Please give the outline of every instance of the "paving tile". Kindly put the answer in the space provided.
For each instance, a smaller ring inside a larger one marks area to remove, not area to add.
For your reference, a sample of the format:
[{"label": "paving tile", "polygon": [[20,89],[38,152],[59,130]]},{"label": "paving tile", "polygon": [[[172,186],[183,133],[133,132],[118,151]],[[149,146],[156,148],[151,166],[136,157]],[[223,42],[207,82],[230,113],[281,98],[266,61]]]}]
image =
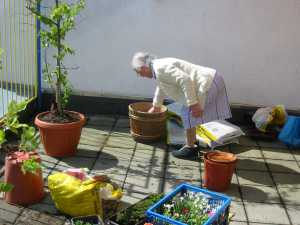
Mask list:
[{"label": "paving tile", "polygon": [[115,121],[116,120],[114,116],[110,115],[88,115],[88,125],[93,125],[101,127],[111,127]]},{"label": "paving tile", "polygon": [[285,204],[298,205],[300,205],[300,189],[292,188],[285,188],[279,187],[278,189],[281,196]]},{"label": "paving tile", "polygon": [[239,137],[239,144],[245,146],[258,146],[257,142],[249,137],[247,136],[243,136]]},{"label": "paving tile", "polygon": [[92,128],[83,128],[80,140],[80,144],[85,145],[93,146],[98,147],[100,148],[105,142],[109,134],[108,132]]},{"label": "paving tile", "polygon": [[232,197],[230,198],[234,201],[241,201],[241,197],[239,189],[239,186],[237,184],[233,183],[228,187],[230,188],[226,191],[223,191],[222,193],[230,197]]},{"label": "paving tile", "polygon": [[128,168],[130,164],[130,161],[126,160],[112,159],[102,158],[100,157],[96,162],[93,168],[93,173],[104,174],[108,175],[109,174],[122,175],[126,175]]},{"label": "paving tile", "polygon": [[262,151],[265,158],[270,159],[288,160],[294,160],[294,158],[289,149],[283,148],[285,149],[277,148],[262,148]]},{"label": "paving tile", "polygon": [[292,151],[291,149],[291,152],[297,161],[300,162],[300,149],[296,150],[297,149],[293,149]]},{"label": "paving tile", "polygon": [[128,173],[127,177],[125,181],[124,189],[131,192],[148,193],[160,193],[162,189],[163,185],[163,180],[162,178],[146,177],[142,175],[132,173]]},{"label": "paving tile", "polygon": [[69,168],[91,168],[91,167],[95,160],[94,158],[78,157],[70,157],[66,158],[62,158],[61,160],[55,168],[59,170],[65,170]]},{"label": "paving tile", "polygon": [[140,161],[151,162],[157,164],[163,164],[167,154],[169,153],[166,151],[162,151],[158,148],[152,146],[148,146],[148,148],[147,149],[143,148],[139,145],[141,143],[138,143],[138,144],[136,147],[133,160],[136,161]]},{"label": "paving tile", "polygon": [[240,170],[236,173],[238,174],[239,183],[242,185],[263,185],[272,186],[273,184],[272,180],[269,174],[270,173],[264,172],[248,171]]},{"label": "paving tile", "polygon": [[150,194],[146,193],[135,192],[131,190],[124,190],[124,195],[121,200],[121,205],[120,209],[122,209],[126,208],[131,205],[136,203],[141,200],[145,198]]},{"label": "paving tile", "polygon": [[128,117],[119,117],[119,118],[116,123],[115,127],[118,128],[129,128],[130,126],[130,121]]},{"label": "paving tile", "polygon": [[295,174],[277,173],[272,173],[273,176],[277,186],[280,187],[298,188],[300,188],[300,176],[299,174]]},{"label": "paving tile", "polygon": [[148,177],[162,178],[163,177],[165,172],[164,169],[164,165],[162,164],[155,165],[154,163],[148,162],[132,161],[130,165],[129,172],[129,173],[143,176]]},{"label": "paving tile", "polygon": [[135,148],[136,144],[136,142],[129,137],[118,137],[111,135],[108,140],[106,144],[106,147],[110,147],[127,149],[131,149]]},{"label": "paving tile", "polygon": [[264,159],[256,158],[239,158],[237,162],[237,166],[236,166],[238,170],[252,170],[250,171],[256,170],[263,171],[267,171],[267,168]]},{"label": "paving tile", "polygon": [[182,159],[174,157],[171,152],[175,149],[170,149],[170,152],[168,154],[168,164],[174,165],[181,166],[185,165],[198,167],[199,166],[199,162],[202,161],[203,163],[203,157],[194,156],[196,157],[192,159]]},{"label": "paving tile", "polygon": [[300,168],[296,162],[294,161],[276,160],[266,159],[267,162],[269,167],[272,172],[292,173],[299,174],[300,176]]},{"label": "paving tile", "polygon": [[230,205],[230,213],[233,214],[232,220],[241,221],[246,221],[246,217],[245,212],[243,205],[243,203],[241,202],[232,201]]},{"label": "paving tile", "polygon": [[16,221],[15,225],[28,225],[26,224],[35,225],[45,225],[43,224],[52,225],[62,225],[65,223],[65,219],[64,217],[60,217],[52,216],[47,214],[41,213],[38,211],[30,209],[25,209]]},{"label": "paving tile", "polygon": [[99,158],[102,159],[119,160],[124,160],[131,161],[133,157],[134,153],[134,148],[122,148],[105,146],[102,150],[100,155]]},{"label": "paving tile", "polygon": [[0,218],[4,220],[2,221],[5,222],[13,223],[21,212],[22,211],[22,207],[20,207],[8,204],[2,200],[0,200]]},{"label": "paving tile", "polygon": [[299,204],[298,206],[291,205],[287,205],[286,207],[289,215],[293,224],[294,225],[300,225],[300,208]]},{"label": "paving tile", "polygon": [[248,225],[248,223],[247,222],[235,221],[230,221],[230,223],[228,224],[233,225]]},{"label": "paving tile", "polygon": [[287,150],[288,146],[281,142],[277,140],[273,141],[263,141],[259,140],[258,143],[259,146],[263,148],[273,148],[284,149],[286,148]]},{"label": "paving tile", "polygon": [[13,223],[9,222],[3,218],[0,218],[0,224],[3,225],[13,225]]},{"label": "paving tile", "polygon": [[245,205],[248,217],[250,222],[264,223],[268,224],[268,223],[285,225],[283,224],[289,224],[289,221],[284,209],[281,205],[277,204],[254,203],[253,203],[245,202]]},{"label": "paving tile", "polygon": [[201,179],[200,170],[200,165],[197,167],[189,166],[185,165],[185,166],[172,165],[168,165],[166,169],[166,175],[165,175],[167,179],[184,179],[199,180]]},{"label": "paving tile", "polygon": [[263,158],[263,156],[260,149],[258,147],[238,145],[231,145],[230,149],[232,153],[236,154],[238,158]]},{"label": "paving tile", "polygon": [[[39,204],[35,204],[28,207],[30,209],[38,211],[42,213],[50,214],[55,215],[55,214],[59,214],[59,210],[55,207],[54,202],[53,204],[49,204],[37,203]],[[42,220],[41,222],[43,222]]]},{"label": "paving tile", "polygon": [[99,153],[101,149],[104,146],[102,145],[97,146],[84,144],[79,144],[78,147],[76,154],[76,156],[83,157],[96,157]]},{"label": "paving tile", "polygon": [[182,183],[187,183],[201,188],[201,181],[199,180],[183,179],[165,179],[163,192],[166,193],[170,192],[171,191],[177,186]]},{"label": "paving tile", "polygon": [[256,187],[245,185],[241,185],[240,187],[242,192],[243,198],[243,200],[247,202],[266,203],[280,203],[280,199],[278,194],[276,190],[276,188],[267,186],[254,186]]}]

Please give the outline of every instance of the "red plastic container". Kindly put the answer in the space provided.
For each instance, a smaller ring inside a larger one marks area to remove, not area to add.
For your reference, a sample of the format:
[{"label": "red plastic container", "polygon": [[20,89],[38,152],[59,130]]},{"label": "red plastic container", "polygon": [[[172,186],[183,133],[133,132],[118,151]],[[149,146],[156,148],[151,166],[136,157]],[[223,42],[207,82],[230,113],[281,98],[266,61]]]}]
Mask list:
[{"label": "red plastic container", "polygon": [[232,176],[236,166],[237,161],[237,157],[233,154],[225,152],[217,151],[213,151],[205,153],[204,158],[204,164],[205,168],[204,175],[204,185],[207,189],[220,192],[225,191],[228,189],[231,183]]},{"label": "red plastic container", "polygon": [[41,162],[40,156],[35,152],[14,152],[7,155],[5,159],[5,179],[4,177],[5,182],[13,185],[15,187],[9,192],[5,193],[5,198],[6,202],[13,204],[20,205],[24,205],[24,206],[36,203],[40,201],[44,196],[44,184],[41,170],[38,170],[35,174],[28,172],[24,174],[21,170],[22,162],[27,159],[34,157],[36,158],[37,162]]}]

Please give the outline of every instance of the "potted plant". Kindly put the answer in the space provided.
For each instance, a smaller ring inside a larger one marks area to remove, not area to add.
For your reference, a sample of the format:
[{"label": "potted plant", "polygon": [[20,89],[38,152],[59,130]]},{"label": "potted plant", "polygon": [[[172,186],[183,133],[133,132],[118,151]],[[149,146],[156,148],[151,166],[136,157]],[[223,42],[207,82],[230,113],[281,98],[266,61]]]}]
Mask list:
[{"label": "potted plant", "polygon": [[154,204],[162,198],[165,195],[161,193],[159,194],[151,194],[145,198],[133,205],[119,212],[108,218],[105,222],[106,224],[111,225],[143,225],[148,222],[146,212],[149,207]]},{"label": "potted plant", "polygon": [[85,123],[85,116],[77,112],[64,110],[69,99],[71,91],[71,86],[68,77],[68,71],[63,62],[66,56],[74,54],[76,52],[65,43],[66,36],[75,26],[75,18],[84,7],[85,3],[84,0],[80,0],[76,3],[71,4],[60,0],[54,0],[54,5],[50,10],[49,14],[44,14],[39,11],[39,4],[42,4],[43,0],[27,0],[27,9],[31,12],[36,15],[39,20],[44,25],[39,34],[43,48],[53,47],[56,52],[53,56],[55,63],[51,69],[51,65],[46,62],[43,71],[44,76],[46,81],[53,90],[55,94],[55,102],[52,106],[50,111],[39,113],[35,119],[35,124],[39,129],[41,137],[41,140],[48,155],[56,157],[62,157],[71,156],[76,153],[78,143],[79,143],[82,128]]},{"label": "potted plant", "polygon": [[213,192],[194,186],[184,183],[182,183],[169,193],[163,198],[150,207],[147,211],[147,216],[156,224],[165,224],[188,225],[227,225],[228,223],[229,207],[231,202],[230,198],[224,195],[219,193]]},{"label": "potted plant", "polygon": [[72,225],[104,225],[104,224],[100,217],[96,215],[91,215],[89,216],[85,216],[73,218],[71,220]]},{"label": "potted plant", "polygon": [[8,153],[5,158],[5,165],[4,184],[8,184],[13,185],[7,187],[14,187],[4,194],[6,202],[19,205],[29,205],[40,201],[44,196],[44,185],[41,166],[41,159],[37,152],[35,151],[39,144],[39,137],[35,130],[35,128],[23,123],[20,123],[18,117],[18,113],[24,110],[27,106],[27,102],[16,103],[15,101],[11,101],[8,107],[8,111],[4,117],[2,126],[0,130],[0,145],[2,146],[7,143],[6,136],[8,131],[20,136],[20,140],[18,146],[11,145]]}]

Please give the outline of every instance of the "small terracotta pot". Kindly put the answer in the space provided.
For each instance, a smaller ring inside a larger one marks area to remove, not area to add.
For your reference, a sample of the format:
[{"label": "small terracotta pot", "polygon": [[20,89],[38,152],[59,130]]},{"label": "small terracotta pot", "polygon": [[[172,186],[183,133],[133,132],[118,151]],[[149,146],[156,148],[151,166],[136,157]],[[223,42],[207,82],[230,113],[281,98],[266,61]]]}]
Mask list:
[{"label": "small terracotta pot", "polygon": [[55,157],[65,157],[72,156],[76,153],[78,144],[80,139],[81,133],[82,128],[85,123],[85,119],[84,115],[76,112],[70,111],[66,111],[70,113],[77,114],[80,119],[79,121],[68,123],[62,123],[64,124],[46,122],[39,119],[42,115],[49,113],[49,112],[44,112],[37,115],[35,119],[35,125],[39,128],[41,140],[44,146],[47,155]]},{"label": "small terracotta pot", "polygon": [[4,179],[6,183],[12,184],[15,187],[9,192],[5,193],[5,198],[6,202],[13,204],[20,205],[24,205],[24,206],[36,203],[40,201],[44,196],[44,185],[41,168],[35,174],[28,172],[24,174],[21,170],[21,167],[24,160],[35,157],[37,162],[41,162],[40,156],[35,152],[14,152],[8,154],[5,159],[5,175]]},{"label": "small terracotta pot", "polygon": [[218,151],[213,151],[205,153],[204,158],[204,165],[205,169],[204,174],[204,186],[209,189],[215,191],[226,191],[229,187],[230,186],[233,173],[236,166],[237,158],[235,155],[230,153]]}]

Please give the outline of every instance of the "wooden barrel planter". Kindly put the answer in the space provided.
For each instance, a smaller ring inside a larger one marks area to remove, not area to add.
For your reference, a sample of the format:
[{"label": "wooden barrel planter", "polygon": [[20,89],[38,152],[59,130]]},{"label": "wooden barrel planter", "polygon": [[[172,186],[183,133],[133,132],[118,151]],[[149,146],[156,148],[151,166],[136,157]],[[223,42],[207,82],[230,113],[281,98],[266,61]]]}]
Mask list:
[{"label": "wooden barrel planter", "polygon": [[166,136],[166,129],[167,107],[163,106],[161,112],[155,113],[148,113],[148,110],[152,107],[152,103],[148,102],[140,102],[134,103],[129,105],[130,131],[133,138],[137,141],[146,142],[158,140]]}]

